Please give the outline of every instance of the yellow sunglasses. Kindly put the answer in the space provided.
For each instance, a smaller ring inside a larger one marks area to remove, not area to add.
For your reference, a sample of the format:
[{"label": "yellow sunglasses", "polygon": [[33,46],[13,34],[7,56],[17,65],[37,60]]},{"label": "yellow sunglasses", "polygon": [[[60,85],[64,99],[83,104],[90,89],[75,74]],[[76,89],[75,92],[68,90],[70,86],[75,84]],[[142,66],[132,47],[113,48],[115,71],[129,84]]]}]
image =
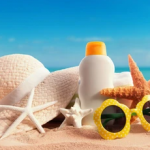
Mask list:
[{"label": "yellow sunglasses", "polygon": [[140,119],[142,125],[145,130],[150,131],[150,95],[147,95],[142,98],[142,99],[137,105],[135,109],[129,109],[126,105],[122,104],[121,104],[116,100],[112,99],[108,99],[104,101],[100,107],[95,110],[93,118],[95,123],[102,138],[109,140],[111,140],[117,138],[121,138],[126,137],[130,130],[130,122],[131,116],[138,116]]}]

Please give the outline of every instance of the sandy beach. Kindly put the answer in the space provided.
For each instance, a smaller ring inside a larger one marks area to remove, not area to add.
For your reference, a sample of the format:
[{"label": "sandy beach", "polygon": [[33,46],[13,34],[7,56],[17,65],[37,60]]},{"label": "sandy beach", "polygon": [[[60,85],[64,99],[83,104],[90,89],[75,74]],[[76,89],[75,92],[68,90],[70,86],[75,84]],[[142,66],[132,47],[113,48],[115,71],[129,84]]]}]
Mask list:
[{"label": "sandy beach", "polygon": [[130,148],[130,150],[149,150],[150,148],[150,133],[144,130],[140,124],[134,124],[131,126],[131,130],[127,137],[121,139],[111,140],[105,140],[101,138],[96,129],[96,128],[88,126],[83,126],[83,128],[78,129],[71,126],[66,127],[62,129],[57,129],[61,122],[51,121],[44,126],[46,132],[45,134],[41,134],[36,130],[34,130],[26,132],[20,134],[16,134],[12,135],[7,138],[0,141],[0,150],[53,150],[85,150],[83,149],[90,150],[126,150]]}]

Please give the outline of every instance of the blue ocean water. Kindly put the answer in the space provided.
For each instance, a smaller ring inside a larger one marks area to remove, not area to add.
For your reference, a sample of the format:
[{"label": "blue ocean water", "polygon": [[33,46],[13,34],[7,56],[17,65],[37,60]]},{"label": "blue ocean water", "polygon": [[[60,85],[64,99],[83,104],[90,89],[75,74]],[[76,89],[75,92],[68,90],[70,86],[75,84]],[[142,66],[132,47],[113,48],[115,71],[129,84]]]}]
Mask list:
[{"label": "blue ocean water", "polygon": [[[143,74],[146,80],[150,80],[150,67],[139,67],[140,70]],[[125,71],[129,71],[129,67],[116,67],[115,70],[116,73],[125,72]],[[55,71],[65,69],[69,67],[58,67],[56,68],[47,68],[51,71],[49,72],[54,72]]]},{"label": "blue ocean water", "polygon": [[[143,74],[143,75],[146,80],[150,80],[150,67],[139,67],[139,69]],[[123,68],[119,67],[121,68],[115,68],[115,72],[118,73],[128,71],[130,71],[128,67],[121,67]]]}]

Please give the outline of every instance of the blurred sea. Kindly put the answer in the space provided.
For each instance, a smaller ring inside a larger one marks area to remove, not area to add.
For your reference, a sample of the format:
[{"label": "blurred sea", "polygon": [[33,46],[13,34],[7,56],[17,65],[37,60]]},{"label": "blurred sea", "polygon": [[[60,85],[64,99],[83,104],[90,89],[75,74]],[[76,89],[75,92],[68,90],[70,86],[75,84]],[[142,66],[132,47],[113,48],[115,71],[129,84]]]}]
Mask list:
[{"label": "blurred sea", "polygon": [[[150,80],[150,67],[139,67],[140,70],[143,74],[146,80]],[[115,70],[116,73],[124,72],[129,71],[129,68],[127,67],[116,67]],[[68,67],[61,67],[57,68],[48,68],[50,72],[55,72],[53,71],[61,70],[66,68]]]}]

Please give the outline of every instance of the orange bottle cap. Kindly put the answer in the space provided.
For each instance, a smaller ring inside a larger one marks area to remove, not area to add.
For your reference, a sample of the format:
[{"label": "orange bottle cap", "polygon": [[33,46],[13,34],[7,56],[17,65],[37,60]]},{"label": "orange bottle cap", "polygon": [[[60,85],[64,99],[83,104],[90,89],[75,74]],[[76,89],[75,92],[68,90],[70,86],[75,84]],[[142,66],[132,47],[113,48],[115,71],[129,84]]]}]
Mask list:
[{"label": "orange bottle cap", "polygon": [[86,48],[86,56],[91,55],[107,55],[106,52],[106,48],[105,43],[96,41],[95,42],[91,42],[87,43]]}]

